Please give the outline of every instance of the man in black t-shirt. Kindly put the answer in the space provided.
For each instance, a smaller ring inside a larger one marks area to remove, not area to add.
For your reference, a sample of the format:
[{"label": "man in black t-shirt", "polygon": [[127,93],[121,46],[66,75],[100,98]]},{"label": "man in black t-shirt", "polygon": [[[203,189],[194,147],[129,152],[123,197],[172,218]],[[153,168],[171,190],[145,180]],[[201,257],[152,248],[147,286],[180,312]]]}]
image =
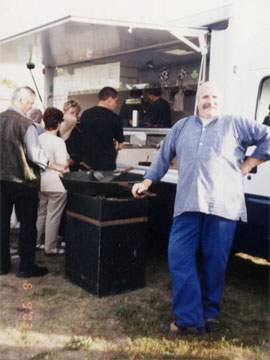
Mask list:
[{"label": "man in black t-shirt", "polygon": [[117,106],[118,96],[118,92],[114,89],[110,87],[105,87],[98,94],[99,101],[97,106],[84,111],[81,117],[82,143],[82,155],[81,160],[94,170],[114,170],[116,167],[116,161],[117,151],[122,149],[124,140],[123,130],[120,117],[113,112]]},{"label": "man in black t-shirt", "polygon": [[148,124],[149,127],[166,128],[170,128],[171,126],[171,112],[169,103],[164,99],[161,96],[161,88],[149,88],[151,89],[147,89],[146,93],[151,105],[149,109],[149,111],[147,115],[145,115],[145,120]]}]

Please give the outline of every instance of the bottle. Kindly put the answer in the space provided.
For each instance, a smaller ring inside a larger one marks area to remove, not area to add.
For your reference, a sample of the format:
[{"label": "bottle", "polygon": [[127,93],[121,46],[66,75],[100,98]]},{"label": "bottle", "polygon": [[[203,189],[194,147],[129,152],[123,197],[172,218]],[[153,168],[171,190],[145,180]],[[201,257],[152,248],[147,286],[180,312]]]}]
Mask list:
[{"label": "bottle", "polygon": [[138,127],[138,110],[132,110],[132,127]]}]

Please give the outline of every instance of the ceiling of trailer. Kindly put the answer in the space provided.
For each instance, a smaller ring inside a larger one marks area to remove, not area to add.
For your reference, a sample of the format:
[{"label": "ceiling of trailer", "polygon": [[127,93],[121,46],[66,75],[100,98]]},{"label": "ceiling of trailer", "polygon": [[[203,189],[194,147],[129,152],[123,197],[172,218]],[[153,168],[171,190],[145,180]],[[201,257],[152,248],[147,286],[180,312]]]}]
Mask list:
[{"label": "ceiling of trailer", "polygon": [[[142,29],[134,28],[131,33],[129,26],[124,26],[97,24],[75,21],[70,18],[65,21],[61,21],[11,37],[7,39],[0,40],[0,63],[27,63],[31,58],[31,61],[41,63],[47,66],[59,66],[89,62],[97,63],[106,62],[113,60],[121,54],[121,60],[122,64],[142,68],[149,66],[147,63],[152,61],[154,66],[163,66],[179,62],[179,56],[181,56],[181,61],[185,63],[194,61],[201,56],[167,31],[163,30]],[[189,37],[189,40],[198,45],[197,39]]]}]

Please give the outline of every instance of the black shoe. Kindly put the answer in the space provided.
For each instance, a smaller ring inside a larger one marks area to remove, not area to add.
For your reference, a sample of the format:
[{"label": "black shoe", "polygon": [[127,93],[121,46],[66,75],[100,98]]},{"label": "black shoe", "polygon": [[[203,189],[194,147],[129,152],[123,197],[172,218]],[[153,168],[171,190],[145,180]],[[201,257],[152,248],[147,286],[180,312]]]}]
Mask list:
[{"label": "black shoe", "polygon": [[48,270],[46,267],[42,267],[37,265],[32,265],[29,269],[22,271],[18,271],[16,275],[17,277],[22,278],[39,277],[44,276],[48,274]]},{"label": "black shoe", "polygon": [[203,335],[204,333],[204,328],[198,327],[197,327],[178,326],[175,322],[171,322],[165,329],[165,330],[168,334],[185,335],[196,335],[194,336]]},{"label": "black shoe", "polygon": [[205,323],[205,326],[206,332],[211,333],[217,332],[220,328],[220,321],[217,319],[207,319]]}]

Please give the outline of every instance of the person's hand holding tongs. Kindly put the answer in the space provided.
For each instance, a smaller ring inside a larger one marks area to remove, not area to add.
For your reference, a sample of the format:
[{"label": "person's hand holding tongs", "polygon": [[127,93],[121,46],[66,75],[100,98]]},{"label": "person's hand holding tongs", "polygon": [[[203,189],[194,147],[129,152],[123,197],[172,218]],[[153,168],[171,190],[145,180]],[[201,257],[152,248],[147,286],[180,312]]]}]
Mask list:
[{"label": "person's hand holding tongs", "polygon": [[152,183],[152,180],[148,179],[146,179],[142,181],[144,182],[139,183],[135,183],[133,186],[131,191],[134,197],[136,198],[146,196],[155,196],[155,194],[149,192],[148,190]]}]

